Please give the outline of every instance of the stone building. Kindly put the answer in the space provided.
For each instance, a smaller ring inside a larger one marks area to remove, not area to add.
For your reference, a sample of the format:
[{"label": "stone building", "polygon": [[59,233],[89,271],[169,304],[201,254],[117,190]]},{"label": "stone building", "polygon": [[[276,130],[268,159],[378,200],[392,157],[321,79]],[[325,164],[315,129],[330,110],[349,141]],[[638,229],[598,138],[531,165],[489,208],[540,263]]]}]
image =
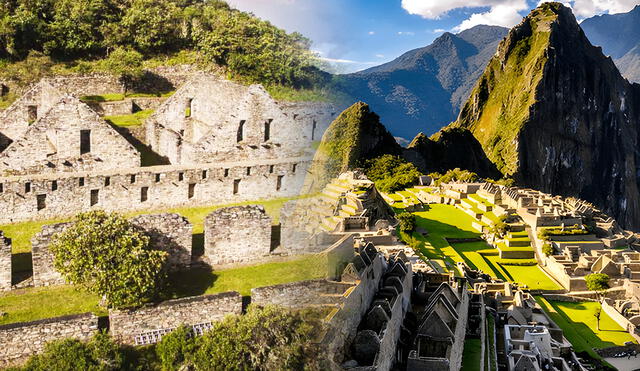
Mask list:
[{"label": "stone building", "polygon": [[96,113],[85,104],[70,96],[64,96],[51,106],[48,111],[30,123],[22,135],[16,138],[0,155],[0,172],[15,174],[70,171],[102,170],[120,168],[131,168],[140,166],[140,155],[135,148]]},{"label": "stone building", "polygon": [[141,229],[150,239],[149,244],[155,249],[168,252],[167,264],[171,270],[182,270],[188,268],[191,264],[192,252],[193,226],[186,218],[174,213],[168,213],[166,214],[147,214],[132,218],[130,222]]},{"label": "stone building", "polygon": [[170,98],[146,121],[147,142],[156,152],[168,158],[172,164],[185,164],[204,163],[227,160],[232,158],[238,160],[295,157],[308,150],[313,140],[319,140],[324,130],[331,121],[332,114],[330,106],[319,104],[303,104],[283,103],[275,101],[261,85],[245,86],[207,74],[200,74],[183,86]]},{"label": "stone building", "polygon": [[0,231],[0,291],[5,290],[11,289],[12,281],[12,249],[11,240],[5,237],[2,231]]},{"label": "stone building", "polygon": [[260,261],[268,257],[271,251],[271,238],[272,226],[271,219],[266,213],[263,206],[252,205],[224,208],[214,211],[206,217],[204,225],[204,235],[205,247],[203,259],[206,263],[212,266],[221,266],[234,263],[247,263]]}]

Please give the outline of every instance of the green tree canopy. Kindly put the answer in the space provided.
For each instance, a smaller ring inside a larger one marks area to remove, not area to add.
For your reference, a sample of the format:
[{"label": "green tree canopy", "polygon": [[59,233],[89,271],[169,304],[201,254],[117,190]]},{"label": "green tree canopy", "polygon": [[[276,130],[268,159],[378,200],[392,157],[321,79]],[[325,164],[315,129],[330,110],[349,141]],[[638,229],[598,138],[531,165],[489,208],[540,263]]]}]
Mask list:
[{"label": "green tree canopy", "polygon": [[140,305],[154,296],[164,276],[164,265],[167,256],[166,252],[152,250],[149,246],[149,238],[133,226],[121,215],[100,211],[94,211],[80,214],[75,218],[72,225],[54,237],[50,249],[54,255],[54,267],[68,281],[81,286],[89,291],[102,295],[111,307],[130,307]]},{"label": "green tree canopy", "polygon": [[416,227],[416,218],[414,214],[407,212],[402,212],[404,213],[400,213],[395,217],[398,219],[399,223],[399,230],[405,233],[410,233],[414,231]]},{"label": "green tree canopy", "polygon": [[585,281],[587,289],[591,291],[595,291],[599,293],[599,294],[603,294],[609,287],[609,282],[610,278],[607,274],[599,273],[590,274],[585,277]]},{"label": "green tree canopy", "polygon": [[392,193],[406,188],[416,183],[421,175],[420,171],[412,164],[398,156],[390,155],[387,154],[365,162],[365,172],[368,178],[373,181],[379,190],[386,193]]},{"label": "green tree canopy", "polygon": [[461,182],[466,183],[479,181],[480,179],[476,173],[466,170],[462,170],[459,168],[448,170],[445,174],[433,173],[428,175],[435,180],[435,184],[439,185],[442,183],[457,182]]}]

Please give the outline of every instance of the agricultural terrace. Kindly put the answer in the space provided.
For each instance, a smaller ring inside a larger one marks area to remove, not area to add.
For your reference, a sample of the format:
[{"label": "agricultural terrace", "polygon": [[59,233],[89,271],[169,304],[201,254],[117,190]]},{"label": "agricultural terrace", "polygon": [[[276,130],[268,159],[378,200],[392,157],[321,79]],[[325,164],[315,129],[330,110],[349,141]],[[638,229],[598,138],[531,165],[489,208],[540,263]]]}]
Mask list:
[{"label": "agricultural terrace", "polygon": [[[324,277],[326,273],[326,259],[320,255],[308,255],[274,262],[215,271],[204,269],[193,269],[189,271],[176,273],[174,277],[170,277],[168,285],[162,292],[163,299],[168,299],[236,290],[245,296],[250,295],[250,290],[255,287],[267,286],[297,281]],[[0,324],[13,323],[87,312],[93,312],[99,315],[105,314],[103,309],[99,307],[99,297],[74,288],[71,284],[53,287],[20,289],[0,294],[0,313],[7,313],[0,317]],[[31,238],[40,231],[43,225],[66,221],[64,220],[50,220],[27,222],[0,226],[6,236],[12,239],[14,270],[14,279],[29,275],[31,268]],[[193,255],[202,254],[204,246],[203,228],[205,217],[214,210],[223,207],[250,204],[262,204],[267,212],[272,218],[274,224],[278,224],[281,206],[290,199],[280,199],[228,205],[148,211],[132,213],[127,216],[151,213],[175,212],[186,217],[193,225]]]},{"label": "agricultural terrace", "polygon": [[[420,242],[419,251],[434,267],[442,272],[453,271],[459,274],[456,267],[456,262],[465,262],[470,268],[481,270],[493,277],[526,285],[531,289],[553,290],[562,288],[541,270],[534,259],[504,259],[500,258],[498,249],[491,247],[485,242],[480,240],[482,235],[474,225],[488,225],[475,217],[471,216],[468,210],[451,205],[441,204],[427,204],[422,211],[414,211],[417,227],[412,236]],[[405,191],[383,196],[397,212],[404,212],[407,208],[420,203],[414,193],[416,189],[409,189]],[[508,235],[508,239],[522,242],[519,247],[517,242],[510,247],[504,246],[505,249],[527,251],[531,250],[528,237],[526,232],[513,232]],[[451,243],[446,239],[477,239],[473,242]],[[496,218],[491,212],[482,212],[482,215],[490,214]]]},{"label": "agricultural terrace", "polygon": [[536,300],[541,307],[549,314],[551,318],[558,326],[562,328],[564,335],[572,344],[576,352],[580,352],[585,351],[595,358],[602,359],[593,349],[598,349],[616,346],[622,346],[626,342],[630,341],[636,343],[635,339],[626,331],[621,327],[603,311],[601,312],[600,323],[600,330],[597,330],[596,319],[594,316],[595,310],[601,305],[596,302],[579,302],[575,303],[571,302],[549,301],[541,296],[537,296]]}]

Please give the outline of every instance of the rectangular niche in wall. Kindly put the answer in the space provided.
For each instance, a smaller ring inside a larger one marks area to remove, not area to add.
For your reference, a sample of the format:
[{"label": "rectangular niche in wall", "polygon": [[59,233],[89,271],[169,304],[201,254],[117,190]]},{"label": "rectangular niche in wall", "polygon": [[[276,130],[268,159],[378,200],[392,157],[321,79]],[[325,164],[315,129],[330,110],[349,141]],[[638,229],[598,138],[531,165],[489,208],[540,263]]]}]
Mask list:
[{"label": "rectangular niche in wall", "polygon": [[99,190],[95,189],[90,191],[90,206],[93,206],[98,204],[99,202]]},{"label": "rectangular niche in wall", "polygon": [[246,121],[247,120],[241,120],[238,127],[237,136],[237,143],[239,143],[243,141],[244,139],[244,128]]},{"label": "rectangular niche in wall", "polygon": [[233,194],[235,195],[239,193],[239,186],[241,181],[240,179],[236,179],[234,180],[233,189]]},{"label": "rectangular niche in wall", "polygon": [[264,124],[264,141],[266,142],[270,140],[271,126],[273,119],[268,119]]},{"label": "rectangular niche in wall", "polygon": [[281,190],[283,177],[284,176],[280,175],[278,176],[277,177],[276,190],[279,191]]},{"label": "rectangular niche in wall", "polygon": [[91,151],[91,130],[81,130],[80,133],[80,155],[84,154],[92,152]]},{"label": "rectangular niche in wall", "polygon": [[37,204],[37,211],[42,210],[46,208],[46,195],[44,194],[40,194],[36,196]]},{"label": "rectangular niche in wall", "polygon": [[312,127],[311,139],[312,141],[315,140],[315,134],[317,126],[317,124],[316,120],[313,120]]},{"label": "rectangular niche in wall", "polygon": [[141,202],[146,202],[148,199],[148,195],[149,187],[141,187],[141,196],[140,198]]},{"label": "rectangular niche in wall", "polygon": [[188,198],[191,199],[194,197],[195,193],[195,188],[196,184],[194,183],[190,183],[188,186]]},{"label": "rectangular niche in wall", "polygon": [[193,112],[193,99],[188,99],[187,102],[187,104],[185,108],[185,117],[187,118],[192,116]]},{"label": "rectangular niche in wall", "polygon": [[35,105],[28,105],[27,108],[28,122],[31,123],[37,120],[38,112],[38,107]]}]

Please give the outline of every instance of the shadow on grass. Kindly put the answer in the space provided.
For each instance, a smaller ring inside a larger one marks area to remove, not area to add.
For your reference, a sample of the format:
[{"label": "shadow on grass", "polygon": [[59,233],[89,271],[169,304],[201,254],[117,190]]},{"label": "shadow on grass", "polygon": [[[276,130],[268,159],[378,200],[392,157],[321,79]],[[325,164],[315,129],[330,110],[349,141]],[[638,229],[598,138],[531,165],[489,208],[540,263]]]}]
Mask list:
[{"label": "shadow on grass", "polygon": [[504,275],[503,275],[501,270],[500,270],[488,259],[482,255],[480,255],[485,261],[490,268],[491,269],[495,272],[497,278],[500,279],[504,281],[508,281]]},{"label": "shadow on grass", "polygon": [[192,236],[192,259],[200,257],[204,255],[204,234],[202,233],[194,233]]},{"label": "shadow on grass", "polygon": [[32,256],[31,251],[27,253],[18,253],[12,254],[12,284],[17,284],[26,280],[33,276],[32,260]]},{"label": "shadow on grass", "polygon": [[205,294],[207,290],[214,285],[218,277],[212,270],[210,267],[196,267],[189,270],[177,272],[173,272],[169,274],[166,286],[159,296],[159,299],[164,300],[201,295]]}]

